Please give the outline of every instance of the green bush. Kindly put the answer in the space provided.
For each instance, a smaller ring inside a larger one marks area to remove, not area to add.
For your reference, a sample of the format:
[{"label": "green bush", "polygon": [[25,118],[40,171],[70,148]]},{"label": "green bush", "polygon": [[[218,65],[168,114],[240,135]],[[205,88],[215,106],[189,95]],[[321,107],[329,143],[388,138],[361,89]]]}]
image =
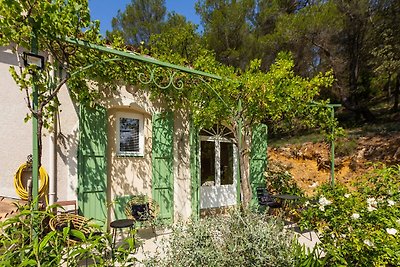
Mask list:
[{"label": "green bush", "polygon": [[350,156],[354,154],[355,153],[358,146],[357,142],[353,139],[341,138],[336,141],[335,151],[335,155],[339,157]]},{"label": "green bush", "polygon": [[264,174],[265,178],[266,186],[270,194],[290,194],[298,196],[303,196],[304,194],[300,187],[299,187],[291,174],[290,175],[289,169],[278,162],[274,161],[270,161]]},{"label": "green bush", "polygon": [[296,254],[299,250],[299,246],[293,233],[284,230],[283,224],[276,219],[270,217],[265,214],[258,214],[247,211],[232,210],[227,216],[209,217],[196,222],[192,222],[185,224],[179,224],[175,227],[170,237],[163,247],[163,251],[159,254],[149,259],[145,262],[146,266],[173,266],[177,267],[204,266],[228,266],[232,267],[237,266],[297,266],[297,262],[298,258]]},{"label": "green bush", "polygon": [[[66,224],[60,231],[52,231],[49,226],[49,220],[55,215],[51,212],[54,206],[49,206],[47,210],[43,211],[33,211],[30,206],[18,206],[18,212],[16,216],[9,218],[0,224],[0,266],[77,266],[83,262],[91,266],[114,266],[116,262],[123,266],[129,266],[134,264],[135,260],[130,254],[134,248],[134,243],[132,239],[129,239],[127,246],[122,246],[114,251],[114,257],[111,257],[110,235],[99,228],[92,227],[90,232],[85,233]],[[77,241],[73,245],[69,241],[70,237]]]},{"label": "green bush", "polygon": [[376,169],[363,178],[355,185],[355,189],[351,191],[342,186],[338,185],[334,188],[324,185],[319,189],[318,198],[318,203],[312,205],[304,211],[301,226],[308,229],[316,229],[319,233],[321,247],[325,254],[325,258],[328,266],[400,266],[400,166],[388,167],[375,168]]}]

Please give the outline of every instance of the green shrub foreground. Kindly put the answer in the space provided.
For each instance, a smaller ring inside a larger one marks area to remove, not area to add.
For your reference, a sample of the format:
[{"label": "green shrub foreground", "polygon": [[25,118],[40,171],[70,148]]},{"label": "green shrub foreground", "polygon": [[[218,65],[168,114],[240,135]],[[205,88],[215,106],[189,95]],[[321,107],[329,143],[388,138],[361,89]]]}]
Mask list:
[{"label": "green shrub foreground", "polygon": [[209,217],[196,222],[184,223],[175,226],[169,239],[165,243],[162,251],[157,255],[146,260],[145,266],[173,266],[177,267],[204,266],[272,266],[276,267],[283,266],[287,267],[294,266],[298,266],[299,256],[303,251],[296,239],[293,233],[284,230],[282,222],[265,214],[259,214],[248,211],[240,211],[235,209],[225,216]]},{"label": "green shrub foreground", "polygon": [[[126,246],[121,246],[115,250],[111,258],[111,238],[109,234],[101,229],[93,227],[89,233],[84,233],[67,225],[58,231],[52,231],[49,226],[49,220],[55,215],[51,212],[54,206],[50,206],[46,211],[32,211],[29,206],[18,206],[19,210],[16,216],[10,218],[0,223],[0,266],[10,267],[19,266],[69,266],[106,266],[131,266],[135,263],[135,259],[131,254],[134,249],[134,243],[132,239],[128,239]],[[68,241],[72,238],[77,241],[72,244]]]},{"label": "green shrub foreground", "polygon": [[304,211],[301,226],[307,229],[314,229],[318,231],[321,242],[320,246],[324,253],[327,266],[400,266],[400,166],[387,167],[383,166],[375,169],[364,177],[360,177],[359,182],[354,185],[354,190],[350,191],[343,186],[337,185],[333,188],[324,184],[319,190],[317,202]]}]

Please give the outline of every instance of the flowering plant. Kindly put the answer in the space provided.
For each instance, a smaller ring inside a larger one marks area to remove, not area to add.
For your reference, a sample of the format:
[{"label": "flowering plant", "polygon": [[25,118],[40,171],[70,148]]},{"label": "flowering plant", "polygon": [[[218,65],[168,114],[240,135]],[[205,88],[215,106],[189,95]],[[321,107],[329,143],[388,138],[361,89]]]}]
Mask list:
[{"label": "flowering plant", "polygon": [[324,185],[318,189],[317,200],[308,209],[304,210],[300,223],[301,227],[318,231],[321,242],[320,246],[324,253],[329,266],[400,266],[400,166],[390,167],[375,167],[375,169],[364,177],[360,177],[359,182],[350,190],[340,184],[333,188],[328,185]]}]

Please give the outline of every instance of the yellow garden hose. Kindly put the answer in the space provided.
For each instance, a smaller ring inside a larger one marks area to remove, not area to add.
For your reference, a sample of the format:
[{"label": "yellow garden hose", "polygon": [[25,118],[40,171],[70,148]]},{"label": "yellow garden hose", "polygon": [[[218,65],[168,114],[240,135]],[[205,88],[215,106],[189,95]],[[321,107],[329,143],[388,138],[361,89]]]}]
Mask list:
[{"label": "yellow garden hose", "polygon": [[[28,192],[26,187],[25,189],[22,183],[22,175],[23,171],[32,165],[28,163],[24,163],[19,166],[19,167],[14,177],[14,185],[16,192],[20,197],[23,200],[28,200]],[[47,173],[43,166],[42,165],[39,169],[39,174],[40,184],[39,191],[38,193],[39,197],[45,197],[46,204],[48,204],[47,191],[49,178]]]}]

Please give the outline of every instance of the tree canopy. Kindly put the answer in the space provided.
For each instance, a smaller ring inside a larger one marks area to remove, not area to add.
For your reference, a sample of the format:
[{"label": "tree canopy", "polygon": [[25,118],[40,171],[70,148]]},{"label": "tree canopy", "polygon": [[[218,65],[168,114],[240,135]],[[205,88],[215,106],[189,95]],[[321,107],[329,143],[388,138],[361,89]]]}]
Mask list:
[{"label": "tree canopy", "polygon": [[126,6],[124,11],[118,10],[117,16],[112,19],[112,31],[107,33],[108,36],[118,35],[122,36],[126,44],[135,45],[139,45],[141,42],[148,43],[152,34],[156,34],[161,32],[166,15],[165,0],[133,0]]},{"label": "tree canopy", "polygon": [[377,101],[384,99],[392,104],[393,110],[398,110],[400,83],[397,77],[399,76],[398,57],[399,42],[398,37],[398,20],[399,2],[392,0],[380,0],[376,1],[362,0],[347,1],[341,0],[324,0],[304,1],[282,0],[241,0],[237,1],[221,0],[197,0],[196,9],[201,18],[204,29],[203,37],[208,48],[214,51],[219,61],[245,70],[253,59],[261,59],[261,67],[267,71],[280,51],[291,51],[296,63],[294,67],[296,73],[304,77],[311,77],[320,72],[332,70],[336,81],[331,89],[323,90],[320,98],[340,102],[357,116],[368,121],[374,120],[374,115],[370,110]]}]

